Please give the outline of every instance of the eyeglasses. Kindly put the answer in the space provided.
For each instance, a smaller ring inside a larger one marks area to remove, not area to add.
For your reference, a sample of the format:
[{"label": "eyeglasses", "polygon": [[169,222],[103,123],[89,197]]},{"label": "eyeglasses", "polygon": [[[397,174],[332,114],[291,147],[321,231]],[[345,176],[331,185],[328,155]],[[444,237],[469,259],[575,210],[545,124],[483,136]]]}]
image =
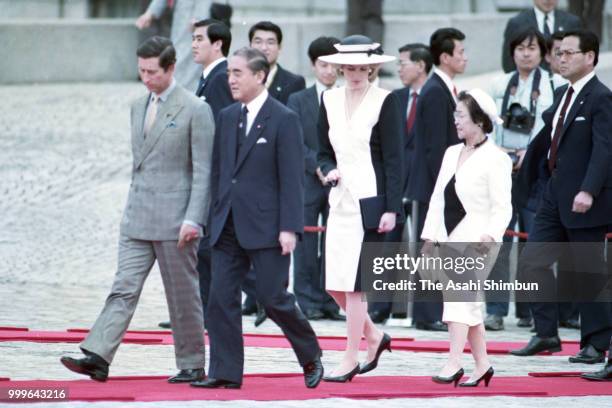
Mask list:
[{"label": "eyeglasses", "polygon": [[577,50],[571,51],[573,50],[565,50],[561,51],[557,51],[554,55],[558,58],[560,58],[564,56],[569,57],[574,57],[572,56],[576,54],[580,54],[584,53],[584,52]]}]

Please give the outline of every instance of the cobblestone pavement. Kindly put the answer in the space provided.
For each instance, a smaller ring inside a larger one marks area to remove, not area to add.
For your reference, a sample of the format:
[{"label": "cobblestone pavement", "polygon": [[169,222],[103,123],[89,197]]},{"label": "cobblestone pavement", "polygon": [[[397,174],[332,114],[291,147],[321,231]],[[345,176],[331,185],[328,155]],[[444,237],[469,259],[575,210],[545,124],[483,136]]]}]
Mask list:
[{"label": "cobblestone pavement", "polygon": [[[0,86],[0,97],[3,102],[0,127],[0,326],[25,326],[34,329],[59,330],[90,327],[101,308],[112,282],[116,262],[118,227],[130,179],[131,158],[129,148],[129,103],[145,91],[139,83],[110,83],[106,84],[75,84]],[[70,379],[83,378],[64,369],[57,361],[61,355],[79,352],[75,344],[48,344],[21,342],[0,342],[0,376],[15,379]],[[430,407],[538,406],[543,404],[570,405],[611,406],[612,399],[599,397],[542,399],[538,398],[489,397],[483,398],[431,399],[398,399],[385,401],[385,406],[402,407],[411,404]],[[148,374],[165,375],[175,371],[172,347],[123,344],[110,371],[112,375]],[[432,375],[444,362],[444,354],[398,352],[383,357],[375,375]],[[155,329],[158,321],[168,318],[159,272],[154,268],[142,294],[141,301],[131,325],[131,329]],[[495,355],[491,358],[497,374],[504,376],[525,375],[528,371],[571,370],[592,370],[599,367],[569,365],[566,357],[521,358]],[[292,352],[287,349],[248,348],[246,352],[246,372],[298,372],[299,368]],[[265,407],[308,407],[312,401],[292,401],[257,403],[249,401],[215,402],[215,406]],[[507,331],[487,334],[489,340],[527,340],[530,332],[516,327],[514,319],[506,320]],[[202,402],[153,403],[96,403],[101,407],[202,407]],[[402,328],[385,328],[393,336],[408,336],[420,339],[447,339],[446,333],[430,333]],[[315,331],[321,335],[344,335],[344,324],[334,322],[314,322]],[[268,321],[258,329],[252,328],[252,317],[244,321],[247,332],[279,333],[278,328]],[[339,399],[329,399],[315,402],[322,407],[341,407],[356,402]],[[340,359],[341,352],[325,352],[323,363],[332,368]],[[91,405],[83,403],[35,404],[35,407],[78,407]],[[562,329],[561,334],[564,339],[578,339],[577,331]],[[380,401],[359,401],[360,406],[377,407]],[[466,367],[469,371],[474,365],[466,354]]]}]

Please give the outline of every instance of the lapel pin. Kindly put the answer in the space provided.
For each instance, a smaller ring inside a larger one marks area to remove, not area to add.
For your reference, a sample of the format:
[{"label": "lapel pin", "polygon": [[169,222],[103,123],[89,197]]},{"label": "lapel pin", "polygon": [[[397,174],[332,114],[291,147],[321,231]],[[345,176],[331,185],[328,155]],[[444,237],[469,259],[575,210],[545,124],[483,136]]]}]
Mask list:
[{"label": "lapel pin", "polygon": [[257,126],[257,129],[260,129],[261,127],[261,126],[259,123]]},{"label": "lapel pin", "polygon": [[280,92],[281,91],[281,87],[279,86],[277,86],[276,90]]}]

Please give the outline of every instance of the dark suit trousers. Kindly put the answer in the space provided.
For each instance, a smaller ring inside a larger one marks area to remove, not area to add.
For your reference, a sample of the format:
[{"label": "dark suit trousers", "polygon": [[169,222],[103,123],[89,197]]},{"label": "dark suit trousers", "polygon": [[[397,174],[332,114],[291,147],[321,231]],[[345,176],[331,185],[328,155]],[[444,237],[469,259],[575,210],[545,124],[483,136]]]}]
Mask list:
[{"label": "dark suit trousers", "polygon": [[[294,253],[294,292],[301,310],[338,311],[338,306],[327,293],[324,288],[322,269],[323,265],[322,260],[324,252],[324,232],[320,237],[319,233],[305,232],[301,242],[298,243]],[[318,188],[312,192],[317,197],[309,197],[309,202],[304,209],[304,221],[306,226],[317,226],[319,217],[322,216],[322,225],[326,225],[328,213],[328,201],[325,189]],[[308,173],[305,177],[312,177]]]},{"label": "dark suit trousers", "polygon": [[[418,284],[414,293],[413,318],[413,322],[433,322],[442,320],[443,305],[442,300],[442,295],[441,291],[429,291],[425,294],[420,288]],[[417,239],[420,241],[420,237],[423,229],[425,220],[429,206],[428,203],[423,203],[419,202],[418,211]],[[417,272],[414,276],[418,279],[421,279]]]},{"label": "dark suit trousers", "polygon": [[204,322],[206,327],[207,315],[207,306],[209,295],[211,276],[211,252],[209,238],[207,232],[204,237],[200,241],[198,252],[198,258],[197,269],[199,277],[199,282],[200,294],[202,302]]},{"label": "dark suit trousers", "polygon": [[306,318],[296,306],[294,296],[287,292],[286,287],[289,272],[290,256],[282,256],[279,247],[266,249],[248,250],[241,247],[235,234],[233,222],[230,214],[218,241],[212,249],[212,277],[208,307],[209,320],[207,325],[210,342],[210,356],[209,377],[227,380],[238,383],[242,383],[244,363],[244,349],[242,333],[241,298],[241,284],[252,263],[257,272],[256,283],[257,300],[263,305],[268,316],[279,326],[290,343],[297,356],[299,363],[303,366],[319,357],[321,353],[316,336]]},{"label": "dark suit trousers", "polygon": [[[551,249],[551,245],[543,246],[536,243],[581,242],[602,242],[601,251],[596,248],[586,254],[583,247],[580,253],[572,253],[573,257],[574,267],[582,272],[584,268],[577,264],[582,260],[589,260],[590,269],[594,264],[604,272],[606,267],[603,258],[603,244],[607,226],[588,228],[567,228],[562,225],[554,197],[552,184],[549,183],[536,216],[533,229],[530,234],[529,240],[522,252],[519,261],[519,272],[526,281],[537,281],[541,289],[547,290],[549,294],[556,290],[558,284],[550,266],[562,256],[561,250]],[[581,348],[589,344],[602,351],[608,348],[612,331],[612,308],[609,302],[583,302],[576,302],[579,311],[581,322]],[[559,307],[557,302],[539,302],[534,298],[530,304],[535,324],[536,334],[541,337],[558,336]],[[574,287],[582,289],[585,278],[593,282],[591,274],[586,274],[574,278]],[[563,276],[559,279],[568,279]]]}]

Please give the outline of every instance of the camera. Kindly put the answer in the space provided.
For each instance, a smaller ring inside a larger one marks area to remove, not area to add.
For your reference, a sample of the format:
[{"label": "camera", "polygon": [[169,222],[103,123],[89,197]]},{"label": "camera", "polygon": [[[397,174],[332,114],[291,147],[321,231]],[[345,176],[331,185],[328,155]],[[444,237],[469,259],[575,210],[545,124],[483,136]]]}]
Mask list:
[{"label": "camera", "polygon": [[518,103],[512,103],[503,117],[503,127],[512,131],[525,134],[529,134],[533,128],[535,123],[535,115]]}]

